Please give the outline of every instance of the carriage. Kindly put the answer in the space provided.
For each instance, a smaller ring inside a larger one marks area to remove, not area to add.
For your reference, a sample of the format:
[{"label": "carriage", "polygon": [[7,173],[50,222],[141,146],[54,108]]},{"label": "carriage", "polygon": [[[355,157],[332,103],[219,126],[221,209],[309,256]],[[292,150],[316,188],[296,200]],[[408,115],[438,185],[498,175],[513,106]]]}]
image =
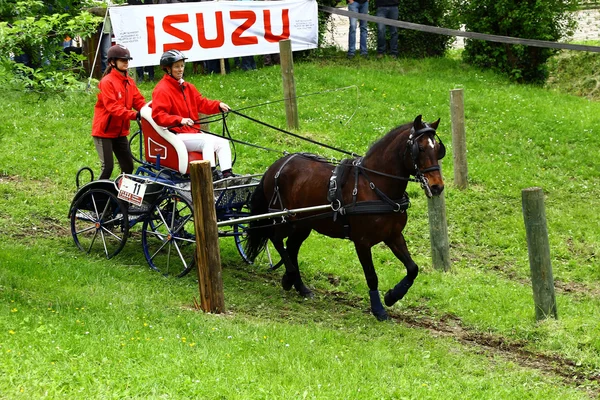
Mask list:
[{"label": "carriage", "polygon": [[[300,295],[311,298],[312,292],[303,282],[299,271],[298,254],[301,246],[313,230],[330,237],[353,240],[367,282],[372,313],[379,320],[389,319],[381,300],[371,250],[377,243],[385,243],[406,268],[407,275],[384,295],[385,306],[390,307],[404,297],[417,277],[419,268],[410,255],[402,232],[407,222],[406,211],[410,203],[405,191],[409,181],[419,182],[427,197],[439,196],[444,188],[439,162],[446,154],[445,146],[436,132],[440,119],[428,125],[419,114],[413,121],[394,128],[370,147],[364,157],[309,139],[304,140],[353,156],[337,163],[312,154],[302,153],[288,154],[274,162],[261,178],[215,182],[215,204],[218,227],[229,226],[228,230],[219,231],[219,236],[232,236],[243,261],[253,262],[260,253],[266,251],[272,270],[284,264],[285,270],[281,282],[285,290],[296,289]],[[92,181],[78,190],[69,212],[73,237],[78,247],[87,253],[97,249],[110,258],[123,248],[131,227],[142,221],[141,241],[145,257],[151,268],[170,275],[183,276],[194,267],[195,237],[188,163],[201,155],[187,152],[177,136],[153,123],[149,106],[141,109],[140,152],[145,158],[134,175],[122,175],[115,181]],[[282,259],[273,265],[267,246],[270,242]],[[245,116],[253,121],[293,136],[299,136]],[[134,205],[124,202],[122,198],[133,201]]]},{"label": "carriage", "polygon": [[[151,101],[140,112],[139,131],[131,136],[130,145],[137,148],[138,157],[134,157],[140,165],[133,174],[122,174],[114,180],[93,180],[93,174],[90,168],[84,167],[77,174],[76,181],[78,189],[72,201],[69,211],[71,234],[77,247],[87,253],[99,253],[110,259],[122,250],[130,236],[140,235],[143,253],[150,267],[166,275],[181,277],[190,272],[195,265],[194,257],[196,244],[189,167],[191,161],[202,159],[202,154],[194,152],[188,153],[182,141],[170,131],[157,125],[151,118]],[[225,221],[249,215],[247,207],[251,195],[259,180],[259,176],[250,176],[226,178],[213,182],[217,220]],[[219,237],[232,237],[242,260],[249,261],[244,252],[245,224],[234,224],[219,230]],[[80,185],[80,175],[87,170],[91,176],[90,182]],[[140,223],[142,230],[131,229]]]}]

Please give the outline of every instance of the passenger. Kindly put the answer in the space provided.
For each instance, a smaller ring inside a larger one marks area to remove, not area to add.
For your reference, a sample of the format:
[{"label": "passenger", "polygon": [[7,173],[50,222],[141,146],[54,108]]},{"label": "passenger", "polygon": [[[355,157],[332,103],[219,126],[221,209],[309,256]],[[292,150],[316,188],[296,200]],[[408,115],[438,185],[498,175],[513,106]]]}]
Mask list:
[{"label": "passenger", "polygon": [[130,121],[139,117],[139,112],[146,102],[143,96],[136,86],[135,82],[128,74],[128,64],[131,59],[130,52],[124,45],[114,45],[108,50],[107,57],[108,65],[99,84],[100,91],[94,111],[94,116],[92,124],[92,134],[95,146],[101,162],[101,173],[99,179],[110,179],[114,167],[113,152],[116,157],[122,172],[129,174],[133,172],[134,165],[127,137],[129,133]]},{"label": "passenger", "polygon": [[200,113],[208,115],[230,111],[230,107],[226,104],[217,100],[210,100],[202,96],[193,84],[184,81],[183,77],[186,57],[180,50],[168,50],[161,56],[160,64],[165,73],[164,77],[158,82],[152,93],[152,117],[158,125],[166,127],[178,134],[178,138],[184,142],[188,152],[201,151],[204,159],[209,161],[213,172],[213,180],[222,178],[216,168],[215,153],[217,154],[223,178],[235,176],[232,171],[232,158],[228,140],[209,134],[203,134],[200,129],[200,125],[197,121]]}]

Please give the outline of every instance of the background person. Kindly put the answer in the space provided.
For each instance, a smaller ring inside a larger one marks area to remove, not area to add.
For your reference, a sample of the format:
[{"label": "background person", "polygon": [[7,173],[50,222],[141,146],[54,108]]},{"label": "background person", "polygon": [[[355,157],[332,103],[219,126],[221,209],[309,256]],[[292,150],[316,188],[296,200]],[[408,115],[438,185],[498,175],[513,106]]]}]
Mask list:
[{"label": "background person", "polygon": [[[355,56],[356,46],[356,30],[358,19],[351,17],[349,19],[350,24],[349,29],[349,33],[348,58],[352,58]],[[368,14],[369,5],[368,0],[348,0],[348,10],[352,12],[364,14]],[[360,37],[359,41],[360,49],[360,54],[365,57],[368,55],[367,46],[367,20],[360,20]]]},{"label": "background person", "polygon": [[[386,35],[386,26],[390,32],[390,41],[389,52],[392,57],[397,58],[398,56],[398,36],[397,27],[385,25],[385,23],[377,23],[377,58],[383,58],[386,51],[387,44]],[[398,8],[399,4],[399,0],[375,0],[376,10],[376,16],[389,19],[398,20],[399,14]]]},{"label": "background person", "polygon": [[232,169],[232,158],[229,143],[226,139],[208,134],[203,134],[200,129],[200,124],[196,122],[200,113],[209,115],[229,111],[230,107],[226,104],[217,100],[210,100],[201,95],[194,85],[184,81],[183,77],[186,57],[180,50],[169,50],[162,54],[160,61],[161,68],[165,71],[165,75],[157,84],[152,93],[152,117],[157,124],[164,127],[169,127],[184,143],[188,152],[194,151],[201,151],[204,159],[209,161],[213,172],[213,180],[221,179],[216,168],[215,151],[218,156],[223,178],[234,176]]},{"label": "background person", "polygon": [[[109,179],[114,168],[113,152],[116,157],[122,172],[129,174],[133,172],[133,160],[130,150],[128,140],[130,121],[136,119],[140,110],[146,102],[143,96],[136,86],[135,82],[127,73],[128,64],[131,59],[130,52],[124,45],[114,45],[107,51],[107,68],[99,84],[100,91],[94,110],[94,116],[92,124],[92,134],[95,146],[101,162],[101,173],[99,179]],[[139,111],[133,111],[132,108]]]}]

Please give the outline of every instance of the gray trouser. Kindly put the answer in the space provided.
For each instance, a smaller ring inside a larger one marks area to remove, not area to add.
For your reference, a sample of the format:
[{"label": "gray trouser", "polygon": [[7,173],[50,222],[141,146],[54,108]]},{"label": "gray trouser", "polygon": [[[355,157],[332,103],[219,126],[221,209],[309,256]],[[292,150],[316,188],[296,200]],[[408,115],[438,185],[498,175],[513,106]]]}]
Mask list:
[{"label": "gray trouser", "polygon": [[101,162],[101,173],[99,179],[110,179],[114,167],[113,152],[116,157],[122,172],[130,175],[133,171],[133,161],[127,137],[124,136],[116,138],[107,138],[93,137],[95,146]]}]

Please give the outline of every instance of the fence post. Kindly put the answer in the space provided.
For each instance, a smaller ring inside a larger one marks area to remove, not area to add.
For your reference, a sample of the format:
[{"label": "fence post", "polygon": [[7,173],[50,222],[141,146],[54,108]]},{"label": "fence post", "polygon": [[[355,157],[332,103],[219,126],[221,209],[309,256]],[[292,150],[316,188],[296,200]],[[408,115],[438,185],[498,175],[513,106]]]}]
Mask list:
[{"label": "fence post", "polygon": [[450,270],[451,264],[449,253],[449,245],[444,194],[443,192],[439,195],[428,199],[428,209],[430,233],[430,239],[432,258],[432,264],[435,269],[446,271]]},{"label": "fence post", "polygon": [[454,178],[454,182],[457,188],[462,189],[467,189],[467,171],[466,144],[463,89],[454,89],[450,91],[451,105],[452,145],[453,152]]},{"label": "fence post", "polygon": [[220,250],[218,240],[218,232],[212,180],[212,174],[209,161],[203,160],[190,163],[191,188],[192,192],[194,222],[196,237],[196,262],[197,266],[200,296],[200,304],[203,311],[215,313],[223,313],[225,309],[222,277],[221,273]]},{"label": "fence post", "polygon": [[535,307],[536,320],[541,320],[551,316],[558,319],[554,287],[553,275],[550,258],[550,253],[548,236],[544,204],[544,197],[543,190],[538,187],[533,187],[522,190],[522,208],[526,231],[530,267]]},{"label": "fence post", "polygon": [[280,56],[280,60],[282,75],[285,104],[286,118],[288,128],[297,129],[299,128],[297,104],[295,84],[293,68],[293,55],[290,38],[279,42]]}]

